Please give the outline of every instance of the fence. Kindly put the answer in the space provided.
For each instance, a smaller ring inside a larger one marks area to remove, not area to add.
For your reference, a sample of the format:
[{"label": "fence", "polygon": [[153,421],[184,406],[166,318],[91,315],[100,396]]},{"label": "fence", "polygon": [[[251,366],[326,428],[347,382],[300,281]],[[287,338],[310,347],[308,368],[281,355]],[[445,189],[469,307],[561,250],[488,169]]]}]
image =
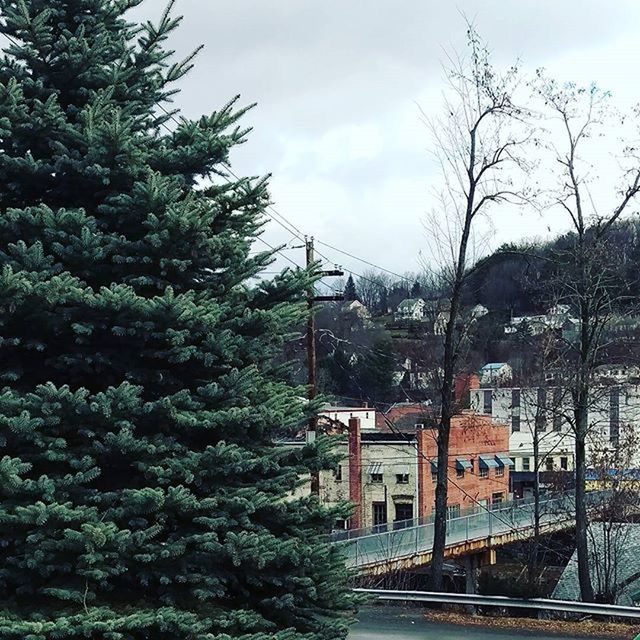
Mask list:
[{"label": "fence", "polygon": [[[409,521],[410,525],[343,539],[334,540],[343,550],[347,566],[355,568],[373,564],[379,564],[431,551],[433,544],[434,521],[421,524],[417,521]],[[517,531],[533,530],[535,518],[535,510],[532,502],[513,501],[500,506],[448,520],[446,544],[451,546]],[[540,525],[560,525],[574,519],[575,509],[572,494],[563,494],[540,501]],[[603,492],[587,493],[589,506],[606,497]]]}]

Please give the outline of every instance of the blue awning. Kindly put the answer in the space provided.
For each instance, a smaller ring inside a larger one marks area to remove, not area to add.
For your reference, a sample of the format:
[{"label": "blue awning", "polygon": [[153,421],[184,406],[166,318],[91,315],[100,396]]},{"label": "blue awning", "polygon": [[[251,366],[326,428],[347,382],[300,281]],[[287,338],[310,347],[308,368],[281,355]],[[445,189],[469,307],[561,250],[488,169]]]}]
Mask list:
[{"label": "blue awning", "polygon": [[497,454],[495,457],[497,462],[499,466],[505,467],[509,467],[514,466],[514,461],[506,454]]},{"label": "blue awning", "polygon": [[480,468],[497,468],[498,464],[494,457],[480,455],[478,459],[479,459],[479,464]]},{"label": "blue awning", "polygon": [[472,466],[469,460],[462,458],[456,458],[456,468],[462,470],[468,470],[472,468]]}]

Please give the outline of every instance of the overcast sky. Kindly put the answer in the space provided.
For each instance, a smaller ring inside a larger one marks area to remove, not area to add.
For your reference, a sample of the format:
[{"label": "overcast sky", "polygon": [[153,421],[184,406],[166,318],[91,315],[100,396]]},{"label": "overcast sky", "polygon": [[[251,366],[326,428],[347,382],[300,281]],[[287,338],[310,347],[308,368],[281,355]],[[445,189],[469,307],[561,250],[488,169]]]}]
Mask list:
[{"label": "overcast sky", "polygon": [[[175,12],[184,15],[183,23],[170,42],[181,56],[200,43],[205,45],[194,70],[183,81],[176,103],[189,118],[214,110],[238,93],[242,104],[258,103],[245,122],[255,128],[245,146],[237,150],[232,159],[234,171],[245,174],[272,173],[271,192],[275,208],[304,232],[397,272],[419,269],[419,253],[426,243],[423,220],[433,203],[431,192],[438,184],[437,169],[429,153],[430,137],[421,121],[418,106],[435,115],[441,107],[444,84],[442,71],[443,49],[464,49],[465,25],[461,13],[472,19],[491,47],[497,67],[521,59],[525,71],[543,67],[560,81],[594,82],[611,91],[622,107],[639,100],[637,62],[640,58],[640,3],[635,0],[518,0],[447,1],[415,0],[177,0]],[[495,211],[492,247],[528,235],[544,236],[555,222],[505,209]],[[158,20],[164,2],[149,0],[136,10],[135,17]],[[283,229],[270,222],[264,238],[273,243],[295,242]],[[359,273],[368,267],[320,246],[327,257]],[[287,251],[296,262],[304,262],[303,250]]]}]

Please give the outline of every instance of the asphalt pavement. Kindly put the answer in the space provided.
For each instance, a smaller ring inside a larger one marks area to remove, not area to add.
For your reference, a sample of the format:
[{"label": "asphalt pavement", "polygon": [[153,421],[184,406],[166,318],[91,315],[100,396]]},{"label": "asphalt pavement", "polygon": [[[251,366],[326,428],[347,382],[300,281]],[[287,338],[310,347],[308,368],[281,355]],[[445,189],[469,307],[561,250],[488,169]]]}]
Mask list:
[{"label": "asphalt pavement", "polygon": [[[394,607],[366,607],[360,611],[358,624],[353,627],[349,635],[349,640],[422,640],[430,639],[445,640],[512,640],[516,639],[537,640],[560,640],[559,636],[539,635],[534,632],[524,631],[513,632],[509,630],[487,629],[476,627],[463,627],[455,625],[444,625],[430,622],[426,620],[419,610]],[[579,638],[571,637],[571,640],[593,640],[593,638]]]}]

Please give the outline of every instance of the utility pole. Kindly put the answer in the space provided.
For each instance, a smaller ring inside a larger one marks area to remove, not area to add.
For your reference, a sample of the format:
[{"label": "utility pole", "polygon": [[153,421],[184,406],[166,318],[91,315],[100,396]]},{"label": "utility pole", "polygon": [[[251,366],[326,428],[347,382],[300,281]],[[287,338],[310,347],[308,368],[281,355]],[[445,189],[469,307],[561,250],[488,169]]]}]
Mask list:
[{"label": "utility pole", "polygon": [[[307,349],[308,389],[308,397],[309,401],[313,401],[317,394],[316,367],[315,319],[314,311],[313,307],[314,303],[314,287],[311,285],[308,292],[307,299],[308,311],[306,341]],[[306,262],[307,270],[314,263],[314,237],[309,238],[305,238],[306,254]],[[309,431],[315,433],[317,425],[317,417],[313,414],[309,421]]]},{"label": "utility pole", "polygon": [[[314,287],[312,284],[309,288],[307,297],[308,313],[306,338],[307,354],[308,376],[308,397],[309,401],[313,401],[317,396],[316,362],[315,321],[314,308],[314,302],[335,301],[341,301],[345,298],[343,293],[339,295],[317,296],[316,297]],[[309,238],[305,237],[306,259],[306,265],[309,269],[315,260],[314,249],[314,237]],[[319,272],[323,276],[343,276],[344,272],[337,268],[333,270],[324,270]],[[312,433],[312,438],[314,437],[317,426],[317,416],[310,417],[308,431]]]}]

